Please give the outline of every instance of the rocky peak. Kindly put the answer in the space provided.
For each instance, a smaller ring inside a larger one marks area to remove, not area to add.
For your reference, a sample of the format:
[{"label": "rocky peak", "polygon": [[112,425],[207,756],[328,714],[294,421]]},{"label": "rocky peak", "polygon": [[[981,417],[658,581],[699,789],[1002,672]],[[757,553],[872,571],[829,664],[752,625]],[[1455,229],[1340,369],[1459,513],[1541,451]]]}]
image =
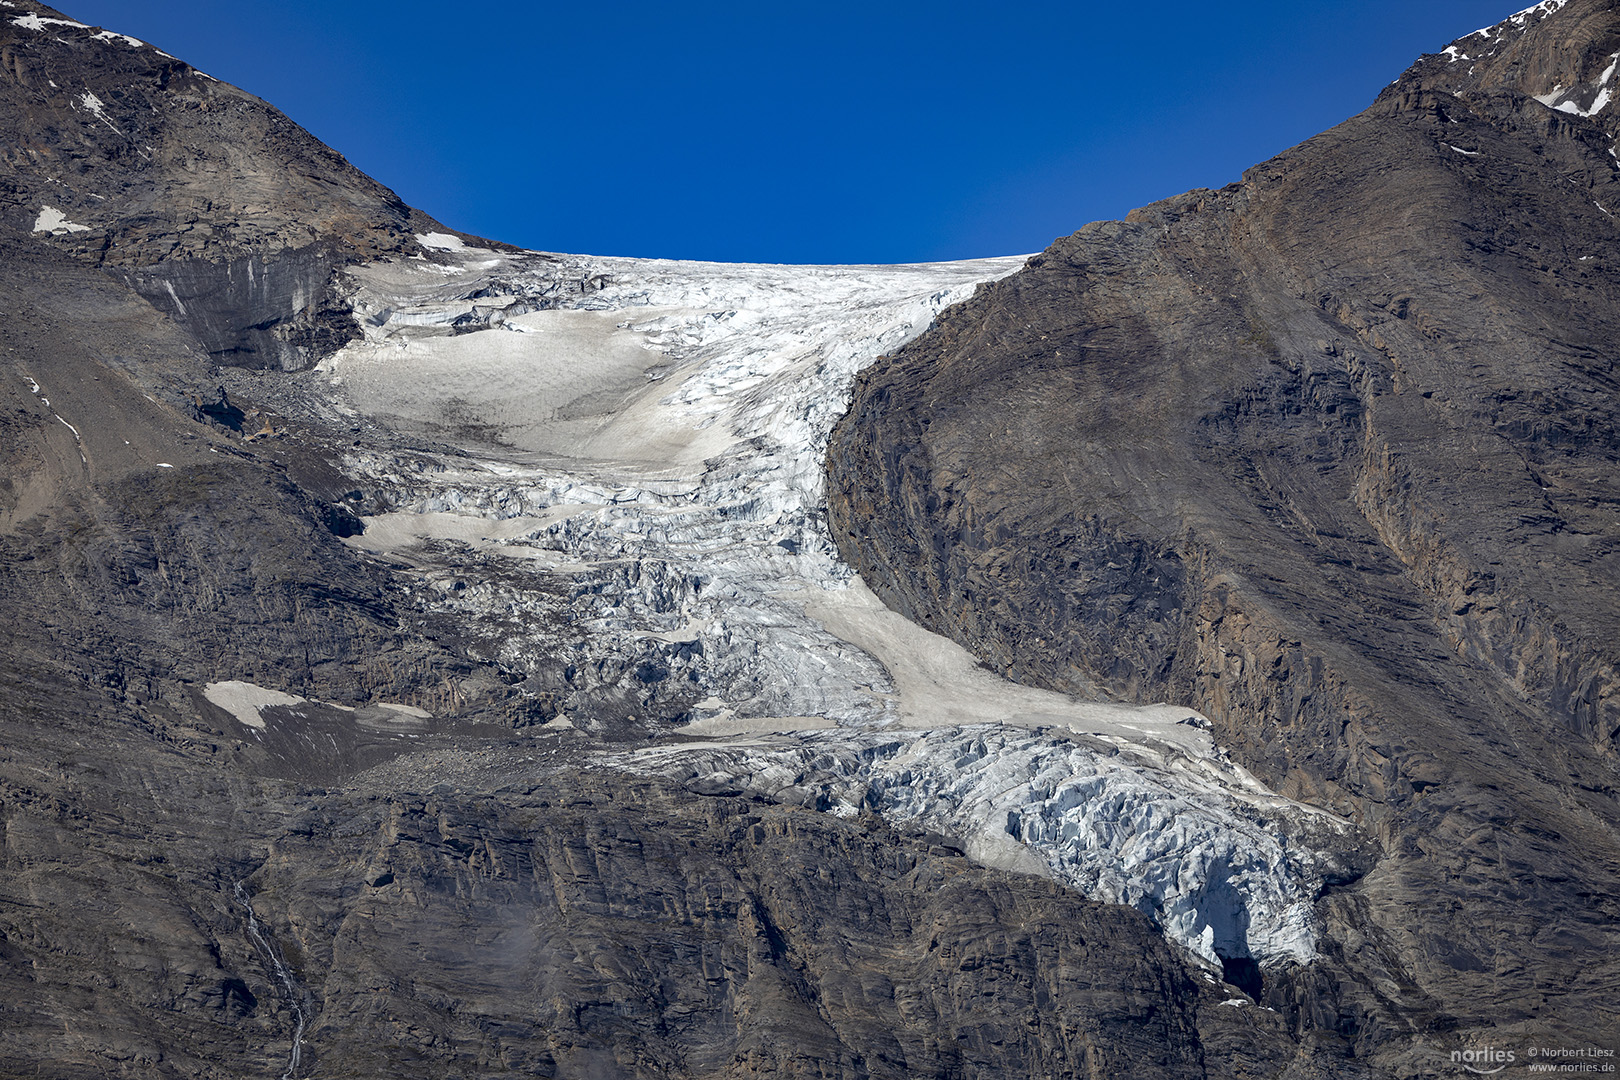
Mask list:
[{"label": "rocky peak", "polygon": [[1571,116],[1588,118],[1616,139],[1620,134],[1620,34],[1620,5],[1611,0],[1545,0],[1498,23],[1457,39],[1439,53],[1423,57],[1391,89],[1441,90],[1467,98],[1509,91]]},{"label": "rocky peak", "polygon": [[5,125],[0,142],[0,223],[113,273],[200,339],[218,363],[253,368],[301,369],[333,351],[357,333],[342,301],[341,268],[374,258],[424,253],[414,235],[453,232],[405,203],[270,105],[136,38],[88,25],[47,6],[14,0],[0,7],[0,112]]},{"label": "rocky peak", "polygon": [[250,254],[271,255],[323,240],[370,254],[399,249],[410,233],[412,212],[396,195],[365,175],[270,105],[134,37],[84,24],[51,8],[20,2],[0,9],[0,102],[9,128],[0,157],[0,221],[23,232],[35,232],[82,258],[117,267],[143,266],[178,257],[224,261]]}]

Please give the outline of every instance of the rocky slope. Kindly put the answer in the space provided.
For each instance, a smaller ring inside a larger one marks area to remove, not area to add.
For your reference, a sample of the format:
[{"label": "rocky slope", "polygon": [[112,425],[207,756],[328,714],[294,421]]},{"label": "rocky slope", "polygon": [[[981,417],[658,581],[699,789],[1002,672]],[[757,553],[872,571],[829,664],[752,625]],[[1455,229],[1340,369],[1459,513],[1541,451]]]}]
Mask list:
[{"label": "rocky slope", "polygon": [[[1610,270],[1585,194],[1607,204],[1602,7],[1551,4],[1493,31],[1464,59],[1426,57],[1371,113],[1259,170],[1244,184],[1092,228],[1033,259],[905,267],[727,266],[524,253],[452,232],[410,209],[266,105],[146,45],[19,0],[0,0],[0,92],[6,121],[0,219],[0,618],[9,633],[0,678],[0,1073],[55,1076],[1061,1077],[1454,1075],[1449,1053],[1488,1038],[1609,1039],[1615,956],[1607,653]],[[1027,685],[1002,680],[962,648],[885,610],[839,556],[838,542],[887,597]],[[885,354],[837,439],[827,445],[857,372]],[[1405,267],[1431,289],[1368,294],[1368,282]],[[1492,502],[1515,491],[1526,516],[1504,537]],[[1440,223],[1415,242],[1390,193]],[[1589,187],[1551,208],[1543,178]]]},{"label": "rocky slope", "polygon": [[383,254],[419,250],[412,233],[447,232],[261,100],[209,76],[139,39],[80,23],[53,9],[31,3],[12,5],[0,14],[0,110],[7,128],[0,149],[0,221],[14,230],[48,236],[52,246],[109,270],[190,331],[218,363],[255,368],[303,368],[355,336],[355,322],[338,294],[340,267]]},{"label": "rocky slope", "polygon": [[998,672],[1057,690],[1103,685],[1126,701],[1185,700],[1211,717],[1219,741],[1279,792],[1349,815],[1377,835],[1381,854],[1371,873],[1324,898],[1326,975],[1346,994],[1335,1025],[1390,1068],[1418,1067],[1398,1046],[1444,1025],[1466,1042],[1541,1032],[1613,1045],[1620,993],[1616,782],[1620,732],[1620,487],[1615,343],[1620,340],[1620,106],[1613,106],[1620,9],[1605,0],[1551,0],[1420,61],[1361,115],[1254,169],[1229,189],[1191,193],[1079,231],[942,317],[939,327],[860,376],[855,404],[834,434],[828,457],[831,515],[841,551],[892,607],[965,645]]}]

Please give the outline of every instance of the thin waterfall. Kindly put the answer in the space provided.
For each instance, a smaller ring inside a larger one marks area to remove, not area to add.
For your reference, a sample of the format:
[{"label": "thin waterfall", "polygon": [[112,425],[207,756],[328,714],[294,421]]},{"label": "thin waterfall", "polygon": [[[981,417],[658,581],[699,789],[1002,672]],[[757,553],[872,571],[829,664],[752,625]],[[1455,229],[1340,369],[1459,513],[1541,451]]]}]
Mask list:
[{"label": "thin waterfall", "polygon": [[246,911],[248,932],[263,954],[267,957],[272,971],[294,1013],[295,1024],[288,1064],[280,1080],[294,1080],[300,1064],[302,1053],[302,1042],[307,1023],[304,996],[282,958],[280,952],[264,931],[263,927],[257,918],[242,881],[236,881],[235,886],[235,897]]}]

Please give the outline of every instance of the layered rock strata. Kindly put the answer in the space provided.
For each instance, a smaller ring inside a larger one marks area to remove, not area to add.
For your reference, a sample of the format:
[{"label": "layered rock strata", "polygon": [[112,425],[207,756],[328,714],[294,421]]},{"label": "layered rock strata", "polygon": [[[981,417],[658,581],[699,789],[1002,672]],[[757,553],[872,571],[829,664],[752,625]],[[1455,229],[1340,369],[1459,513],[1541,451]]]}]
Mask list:
[{"label": "layered rock strata", "polygon": [[855,404],[834,434],[827,459],[832,523],[842,552],[893,608],[966,646],[997,672],[1056,690],[1101,684],[1127,701],[1182,700],[1209,714],[1220,742],[1278,791],[1359,820],[1379,837],[1383,856],[1368,876],[1323,898],[1330,969],[1361,990],[1333,1023],[1362,1037],[1403,1014],[1493,1034],[1551,1028],[1577,1038],[1612,1039],[1616,993],[1617,771],[1620,731],[1620,487],[1615,343],[1620,340],[1618,107],[1610,107],[1620,16],[1612,3],[1541,4],[1415,65],[1364,113],[1252,170],[1226,190],[1194,192],[1079,231],[942,317],[937,328],[859,377]]},{"label": "layered rock strata", "polygon": [[191,332],[218,364],[292,370],[309,366],[358,334],[342,292],[341,268],[370,258],[421,252],[414,235],[451,235],[268,104],[136,38],[81,23],[51,8],[28,2],[0,10],[0,110],[6,134],[0,141],[0,222],[114,274]]}]

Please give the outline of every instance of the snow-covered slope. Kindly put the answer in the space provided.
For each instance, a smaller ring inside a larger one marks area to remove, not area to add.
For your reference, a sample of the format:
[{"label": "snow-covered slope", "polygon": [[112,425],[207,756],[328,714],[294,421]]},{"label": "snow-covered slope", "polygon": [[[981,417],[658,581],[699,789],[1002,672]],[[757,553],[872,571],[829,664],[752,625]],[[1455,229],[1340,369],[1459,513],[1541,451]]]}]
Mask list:
[{"label": "snow-covered slope", "polygon": [[[424,259],[372,264],[352,276],[366,335],[318,369],[345,412],[464,447],[465,456],[354,450],[350,468],[389,494],[391,510],[371,517],[353,544],[417,563],[440,613],[480,632],[497,660],[520,672],[558,649],[558,624],[570,626],[581,665],[616,655],[645,673],[647,715],[627,717],[658,738],[652,748],[603,751],[601,767],[673,775],[699,790],[736,789],[852,815],[868,810],[949,837],[973,857],[1009,869],[1054,876],[1101,899],[1134,905],[1158,920],[1168,936],[1206,959],[1310,960],[1316,867],[1307,838],[1341,823],[1272,794],[1223,756],[1198,713],[1168,705],[1140,708],[1037,691],[992,677],[963,650],[886,610],[839,559],[825,528],[822,466],[827,434],[845,407],[854,373],[924,330],[941,309],[1022,265],[1022,258],[896,267],[747,266],[486,252],[427,234]],[[601,727],[599,716],[565,702],[549,731]],[[654,713],[676,713],[686,722],[660,726]],[[500,573],[467,573],[470,560]]]}]

